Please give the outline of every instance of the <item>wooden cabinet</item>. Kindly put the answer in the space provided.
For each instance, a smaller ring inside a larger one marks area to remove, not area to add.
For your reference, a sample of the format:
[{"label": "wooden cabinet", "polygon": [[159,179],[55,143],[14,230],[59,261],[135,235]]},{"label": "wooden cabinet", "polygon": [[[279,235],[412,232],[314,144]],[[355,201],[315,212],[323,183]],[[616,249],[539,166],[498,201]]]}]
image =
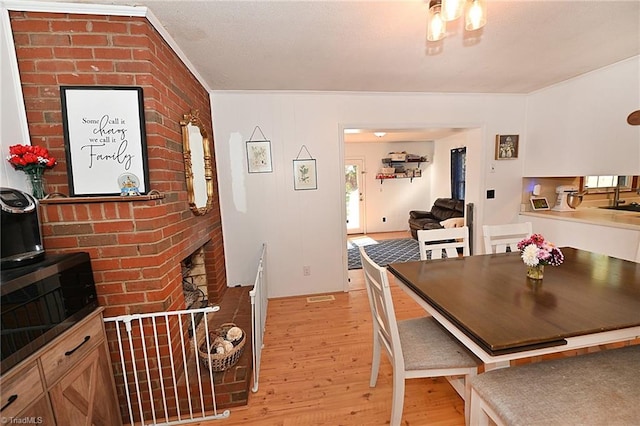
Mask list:
[{"label": "wooden cabinet", "polygon": [[54,340],[46,349],[40,358],[44,375],[45,381],[49,386],[53,385],[73,367],[74,367],[98,345],[105,340],[103,333],[102,316],[93,316],[85,321],[81,326],[71,328],[58,339]]},{"label": "wooden cabinet", "polygon": [[4,417],[15,417],[45,392],[40,376],[37,364],[34,362],[23,366],[14,371],[12,375],[6,378],[3,377],[1,391],[1,415]]},{"label": "wooden cabinet", "polygon": [[[28,424],[55,425],[56,423],[55,418],[51,409],[49,398],[43,393],[42,396],[35,401],[21,412],[16,418],[21,420],[23,424]],[[14,420],[12,423],[16,423]]]},{"label": "wooden cabinet", "polygon": [[110,362],[104,345],[99,345],[78,363],[56,385],[52,387],[49,393],[54,411],[56,420],[58,425],[101,425],[108,426],[120,424],[120,414],[115,395],[110,386],[105,386],[112,381],[111,375]]},{"label": "wooden cabinet", "polygon": [[70,329],[12,369],[0,379],[0,385],[2,401],[2,418],[16,418],[18,423],[28,423],[67,426],[68,425],[109,426],[122,424],[104,330],[101,310],[96,310]]}]

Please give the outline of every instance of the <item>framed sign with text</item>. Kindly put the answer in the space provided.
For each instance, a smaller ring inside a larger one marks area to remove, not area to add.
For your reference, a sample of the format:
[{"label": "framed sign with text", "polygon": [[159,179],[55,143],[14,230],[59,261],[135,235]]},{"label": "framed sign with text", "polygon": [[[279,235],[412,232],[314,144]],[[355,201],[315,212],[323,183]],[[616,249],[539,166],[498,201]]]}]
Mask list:
[{"label": "framed sign with text", "polygon": [[[122,86],[61,86],[61,95],[63,126],[70,196],[100,196],[144,194],[149,192],[145,126],[142,88]],[[123,191],[122,175],[128,177],[127,183],[131,182],[135,187],[135,191]]]}]

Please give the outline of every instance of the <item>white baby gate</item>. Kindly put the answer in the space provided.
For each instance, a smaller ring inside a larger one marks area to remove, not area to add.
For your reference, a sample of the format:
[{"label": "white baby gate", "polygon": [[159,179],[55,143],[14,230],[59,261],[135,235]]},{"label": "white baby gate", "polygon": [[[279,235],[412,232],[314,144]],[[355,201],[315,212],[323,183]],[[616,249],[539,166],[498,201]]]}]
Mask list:
[{"label": "white baby gate", "polygon": [[116,377],[122,377],[129,419],[131,424],[174,425],[229,417],[229,411],[217,412],[215,396],[213,369],[203,366],[199,360],[195,331],[199,323],[204,329],[205,343],[209,354],[212,343],[209,337],[208,314],[219,310],[218,306],[199,309],[121,316],[104,319],[107,329],[112,322],[116,332],[120,361],[120,365],[114,365]]},{"label": "white baby gate", "polygon": [[263,244],[262,249],[261,256],[258,264],[256,276],[254,282],[254,287],[249,293],[251,298],[252,312],[252,335],[253,367],[253,373],[254,377],[252,391],[257,392],[258,388],[261,353],[263,346],[263,340],[266,321],[268,300],[267,293],[265,273],[266,259],[266,244]]}]

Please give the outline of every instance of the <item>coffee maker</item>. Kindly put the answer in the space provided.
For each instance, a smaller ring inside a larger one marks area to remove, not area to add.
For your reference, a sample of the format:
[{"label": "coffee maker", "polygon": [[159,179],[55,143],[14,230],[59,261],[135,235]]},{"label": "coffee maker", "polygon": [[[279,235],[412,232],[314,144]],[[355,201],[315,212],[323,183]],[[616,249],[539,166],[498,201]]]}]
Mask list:
[{"label": "coffee maker", "polygon": [[45,253],[42,242],[38,206],[38,202],[29,194],[16,189],[1,187],[0,191],[1,227],[0,268],[5,269],[17,267],[37,262],[43,259]]}]

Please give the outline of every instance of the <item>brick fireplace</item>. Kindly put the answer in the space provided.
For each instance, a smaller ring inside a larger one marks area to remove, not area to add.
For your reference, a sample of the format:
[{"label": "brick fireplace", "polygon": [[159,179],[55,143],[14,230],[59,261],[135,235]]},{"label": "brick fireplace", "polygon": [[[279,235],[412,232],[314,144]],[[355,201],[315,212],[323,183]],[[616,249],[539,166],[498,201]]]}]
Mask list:
[{"label": "brick fireplace", "polygon": [[181,262],[182,278],[183,293],[185,300],[185,304],[187,308],[205,307],[208,301],[207,296],[208,292],[207,283],[207,279],[205,263],[205,254],[204,247],[201,247]]},{"label": "brick fireplace", "polygon": [[[143,88],[150,194],[137,197],[57,197],[41,201],[41,216],[45,250],[51,253],[86,251],[91,257],[100,305],[104,307],[106,316],[184,309],[185,303],[182,288],[182,261],[201,249],[206,275],[206,296],[210,302],[219,303],[227,289],[222,230],[214,160],[214,201],[212,210],[204,216],[195,216],[189,208],[186,189],[180,122],[184,114],[197,109],[208,133],[213,136],[209,94],[145,18],[74,14],[11,11],[10,16],[32,145],[46,146],[59,163],[45,174],[48,193],[69,194],[63,134],[60,92],[60,85],[79,85],[138,86]],[[116,365],[115,336],[107,332],[113,360]]]}]

